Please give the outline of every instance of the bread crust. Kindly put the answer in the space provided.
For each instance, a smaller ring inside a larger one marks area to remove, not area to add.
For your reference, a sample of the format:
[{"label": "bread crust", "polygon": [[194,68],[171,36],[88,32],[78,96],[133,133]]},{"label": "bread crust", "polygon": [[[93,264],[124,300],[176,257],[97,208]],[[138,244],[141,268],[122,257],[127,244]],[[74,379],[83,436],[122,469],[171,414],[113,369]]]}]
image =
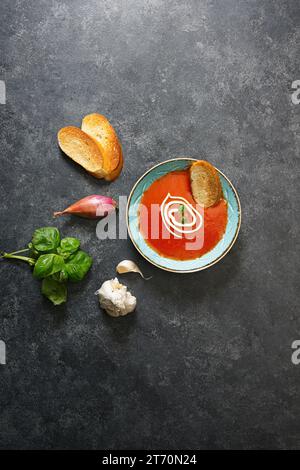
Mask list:
[{"label": "bread crust", "polygon": [[103,164],[104,178],[109,181],[116,179],[119,175],[123,166],[123,158],[122,149],[119,140],[115,131],[106,117],[97,113],[93,113],[83,117],[81,129],[92,138],[97,145],[103,157]]},{"label": "bread crust", "polygon": [[190,170],[190,176],[192,193],[194,198],[197,203],[205,207],[209,207],[214,205],[221,199],[222,195],[222,188],[218,172],[209,162],[203,160],[199,160],[191,165]]},{"label": "bread crust", "polygon": [[103,157],[98,146],[93,139],[79,128],[72,126],[68,126],[61,129],[58,133],[58,142],[61,149],[67,156],[80,165],[91,174],[97,178],[102,178],[105,176],[105,172],[103,168]]}]

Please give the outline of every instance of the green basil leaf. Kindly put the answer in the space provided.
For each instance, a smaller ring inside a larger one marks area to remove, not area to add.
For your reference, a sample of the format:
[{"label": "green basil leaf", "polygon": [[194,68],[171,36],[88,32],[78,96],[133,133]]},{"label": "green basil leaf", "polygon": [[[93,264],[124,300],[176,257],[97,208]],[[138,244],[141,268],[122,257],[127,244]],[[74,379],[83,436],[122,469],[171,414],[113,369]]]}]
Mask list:
[{"label": "green basil leaf", "polygon": [[80,245],[80,241],[76,238],[70,237],[65,237],[67,238],[63,238],[60,243],[60,247],[57,249],[59,250],[63,253],[67,253],[72,254],[79,250]]},{"label": "green basil leaf", "polygon": [[63,269],[65,265],[63,257],[59,255],[55,254],[46,254],[42,255],[38,258],[34,267],[33,274],[34,277],[40,279],[47,277],[59,272]]},{"label": "green basil leaf", "polygon": [[80,242],[78,239],[71,237],[66,237],[68,238],[63,238],[60,243],[60,245],[57,249],[57,253],[61,255],[65,260],[69,258],[71,254],[73,254],[77,252],[80,246]]},{"label": "green basil leaf", "polygon": [[67,260],[71,255],[71,253],[64,252],[59,246],[57,249],[57,254],[61,255],[64,259],[65,260]]},{"label": "green basil leaf", "polygon": [[79,281],[83,279],[90,268],[92,264],[92,259],[85,251],[79,250],[78,252],[70,256],[70,258],[66,261],[65,266],[67,272],[70,280],[75,281]]},{"label": "green basil leaf", "polygon": [[60,235],[58,229],[54,227],[45,227],[35,230],[32,239],[32,248],[41,253],[46,253],[55,252],[60,243]]},{"label": "green basil leaf", "polygon": [[50,276],[53,279],[59,282],[66,282],[68,280],[68,276],[69,277],[65,267],[63,267],[63,269],[61,271],[54,274]]},{"label": "green basil leaf", "polygon": [[47,278],[42,280],[42,293],[55,305],[59,305],[67,301],[67,288],[65,283],[62,283],[50,278]]}]

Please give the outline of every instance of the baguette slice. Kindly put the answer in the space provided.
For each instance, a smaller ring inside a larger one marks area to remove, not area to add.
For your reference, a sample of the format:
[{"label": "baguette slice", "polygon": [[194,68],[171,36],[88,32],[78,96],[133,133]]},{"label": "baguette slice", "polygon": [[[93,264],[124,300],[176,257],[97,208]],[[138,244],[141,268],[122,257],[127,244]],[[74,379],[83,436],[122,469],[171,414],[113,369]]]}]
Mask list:
[{"label": "baguette slice", "polygon": [[67,156],[80,165],[91,174],[97,178],[103,178],[105,174],[103,167],[103,158],[98,146],[92,138],[77,127],[69,126],[61,129],[58,133],[58,142],[61,149]]},{"label": "baguette slice", "polygon": [[192,192],[194,198],[197,203],[205,207],[209,207],[217,203],[221,199],[222,195],[222,188],[219,176],[217,171],[214,166],[207,162],[208,161],[200,160],[191,165],[190,170],[190,176]]},{"label": "baguette slice", "polygon": [[97,113],[94,113],[83,117],[81,129],[93,139],[98,146],[103,157],[103,162],[104,178],[109,181],[116,179],[119,175],[123,166],[123,162],[122,149],[116,133],[114,129],[106,117]]}]

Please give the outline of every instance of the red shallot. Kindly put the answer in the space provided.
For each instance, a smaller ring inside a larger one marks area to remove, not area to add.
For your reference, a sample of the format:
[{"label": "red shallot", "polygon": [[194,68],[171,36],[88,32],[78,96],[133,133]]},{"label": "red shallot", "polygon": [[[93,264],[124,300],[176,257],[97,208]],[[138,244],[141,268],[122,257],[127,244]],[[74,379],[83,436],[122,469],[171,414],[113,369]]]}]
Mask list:
[{"label": "red shallot", "polygon": [[54,217],[58,217],[67,214],[72,214],[86,218],[93,219],[103,217],[113,212],[117,206],[117,203],[111,198],[106,196],[96,195],[91,195],[79,200],[64,210],[59,212],[54,212]]}]

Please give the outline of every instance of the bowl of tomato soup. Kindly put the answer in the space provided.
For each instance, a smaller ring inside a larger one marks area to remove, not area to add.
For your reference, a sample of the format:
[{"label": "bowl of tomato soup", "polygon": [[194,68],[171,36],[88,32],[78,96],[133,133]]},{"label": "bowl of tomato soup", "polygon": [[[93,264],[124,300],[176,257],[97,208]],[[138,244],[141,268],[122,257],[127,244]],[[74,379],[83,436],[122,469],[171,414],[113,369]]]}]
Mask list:
[{"label": "bowl of tomato soup", "polygon": [[190,158],[176,158],[159,164],[153,167],[140,177],[134,186],[128,198],[126,217],[128,232],[133,244],[143,257],[156,266],[165,270],[180,273],[192,272],[206,269],[221,260],[229,251],[237,238],[241,222],[241,208],[238,194],[230,181],[221,171],[217,169],[222,187],[222,198],[211,207],[205,208],[196,203],[192,195],[189,170],[192,163],[197,160]]}]

